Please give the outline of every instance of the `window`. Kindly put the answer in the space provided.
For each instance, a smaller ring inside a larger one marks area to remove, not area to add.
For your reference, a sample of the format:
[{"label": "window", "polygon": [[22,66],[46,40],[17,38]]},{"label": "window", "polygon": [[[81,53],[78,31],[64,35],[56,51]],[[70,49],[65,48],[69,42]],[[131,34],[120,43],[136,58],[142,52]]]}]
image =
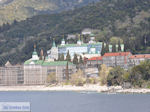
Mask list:
[{"label": "window", "polygon": [[48,69],[47,72],[47,74],[54,73],[56,72],[56,69]]}]

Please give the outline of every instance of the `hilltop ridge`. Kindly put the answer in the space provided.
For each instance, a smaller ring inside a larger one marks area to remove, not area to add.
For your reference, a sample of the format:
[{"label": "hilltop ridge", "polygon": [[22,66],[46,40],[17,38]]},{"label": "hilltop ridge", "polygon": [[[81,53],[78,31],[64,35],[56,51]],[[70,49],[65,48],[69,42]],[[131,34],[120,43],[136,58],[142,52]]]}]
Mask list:
[{"label": "hilltop ridge", "polygon": [[21,63],[28,59],[31,55],[33,48],[33,44],[36,43],[38,48],[44,48],[45,51],[51,48],[52,38],[55,38],[57,44],[59,44],[61,39],[63,35],[80,33],[84,28],[89,28],[98,29],[99,33],[96,35],[97,41],[102,41],[109,42],[110,38],[114,36],[123,40],[126,46],[125,46],[127,51],[131,51],[133,54],[142,53],[150,53],[150,30],[149,32],[150,26],[150,0],[144,0],[141,1],[137,0],[101,0],[100,2],[93,4],[80,8],[73,10],[55,14],[48,14],[35,16],[26,20],[19,22],[15,21],[12,25],[7,24],[3,25],[0,29],[0,61],[6,60],[1,63],[5,63],[8,59],[14,63],[20,62]]},{"label": "hilltop ridge", "polygon": [[75,7],[79,7],[85,5],[94,1],[99,1],[97,0],[67,0],[69,1],[63,0],[3,0],[1,1],[0,2],[0,25],[2,25],[4,23],[11,23],[15,20],[19,21],[24,20],[27,18],[37,15],[42,14],[48,14],[60,12],[65,10],[74,9]]}]

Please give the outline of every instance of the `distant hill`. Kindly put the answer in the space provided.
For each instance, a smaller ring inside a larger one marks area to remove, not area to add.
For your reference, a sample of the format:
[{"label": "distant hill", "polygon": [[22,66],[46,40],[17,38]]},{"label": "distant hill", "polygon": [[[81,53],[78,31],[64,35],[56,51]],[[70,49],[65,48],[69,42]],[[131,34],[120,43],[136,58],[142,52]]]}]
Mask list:
[{"label": "distant hill", "polygon": [[93,2],[98,1],[100,0],[1,0],[0,3],[0,25],[4,23],[5,23],[9,22],[10,23],[14,20],[19,20],[17,21],[24,20],[27,18],[40,14],[47,14],[59,12],[65,10],[74,9],[75,7],[79,7],[87,4]]},{"label": "distant hill", "polygon": [[8,4],[14,0],[0,0],[0,5],[2,6]]},{"label": "distant hill", "polygon": [[132,51],[132,53],[150,53],[150,14],[150,0],[141,0],[143,1],[135,0],[101,0],[100,2],[70,11],[68,11],[56,14],[42,15],[35,16],[26,20],[20,22],[14,21],[13,25],[5,24],[0,29],[0,64],[4,64],[8,59],[14,63],[21,63],[30,57],[33,50],[33,43],[37,43],[38,50],[44,47],[44,51],[50,48],[52,41],[52,36],[56,41],[58,44],[62,38],[64,34],[73,33],[80,33],[82,29],[86,28],[90,28],[99,29],[100,33],[97,37],[98,41],[102,41],[109,42],[109,40],[112,36],[119,37],[124,40],[125,46],[127,51]]}]

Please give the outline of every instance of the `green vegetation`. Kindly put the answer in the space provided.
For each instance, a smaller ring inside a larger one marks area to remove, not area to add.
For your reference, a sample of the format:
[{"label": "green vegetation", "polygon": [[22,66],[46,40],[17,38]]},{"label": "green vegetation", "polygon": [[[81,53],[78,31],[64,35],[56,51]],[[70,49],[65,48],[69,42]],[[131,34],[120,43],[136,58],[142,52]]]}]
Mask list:
[{"label": "green vegetation", "polygon": [[107,76],[107,81],[108,85],[112,86],[113,85],[121,85],[121,87],[124,83],[128,83],[127,82],[131,84],[132,86],[137,87],[149,88],[150,86],[150,62],[149,60],[144,62],[143,62],[139,65],[134,67],[130,70],[127,71],[119,67],[113,68],[109,73],[108,78]]},{"label": "green vegetation", "polygon": [[74,74],[72,74],[70,81],[71,84],[74,85],[79,86],[83,86],[85,84],[86,80],[86,78],[84,76],[83,71],[79,70]]},{"label": "green vegetation", "polygon": [[[6,1],[2,0],[5,2],[0,2],[0,25],[2,25],[4,23],[11,23],[15,20],[19,21],[24,20],[27,18],[37,15],[42,14],[47,14],[61,12],[62,10],[66,10],[73,9],[76,7],[80,6],[85,5],[91,2],[90,0],[84,0],[81,2],[76,1],[78,0],[71,0],[67,1],[63,0],[4,0]],[[95,1],[97,0],[93,0],[91,1]]]},{"label": "green vegetation", "polygon": [[53,84],[57,83],[56,77],[56,73],[50,73],[47,77],[47,84]]},{"label": "green vegetation", "polygon": [[68,62],[67,62],[65,74],[66,74],[66,80],[69,81],[69,73]]},{"label": "green vegetation", "polygon": [[100,85],[107,85],[107,78],[109,73],[112,68],[111,67],[107,67],[107,66],[103,64],[102,66],[101,64],[101,68],[99,72],[100,81]]},{"label": "green vegetation", "polygon": [[116,44],[113,44],[112,47],[112,52],[116,52]]},{"label": "green vegetation", "polygon": [[102,48],[101,55],[102,57],[105,53],[105,49],[104,42],[102,44]]},{"label": "green vegetation", "polygon": [[73,63],[73,64],[77,65],[79,63],[77,54],[74,54]]},{"label": "green vegetation", "polygon": [[83,64],[84,62],[83,57],[82,59],[82,55],[81,57],[80,55],[79,64]]},{"label": "green vegetation", "polygon": [[30,58],[33,50],[33,44],[36,43],[37,45],[37,49],[43,48],[44,52],[49,49],[52,45],[49,43],[52,43],[52,39],[49,37],[54,37],[57,45],[59,44],[63,34],[66,38],[66,35],[70,33],[80,33],[82,29],[87,28],[91,28],[98,29],[100,33],[96,34],[96,41],[101,41],[106,43],[110,43],[113,36],[119,38],[124,42],[126,51],[130,51],[134,54],[135,53],[150,53],[150,37],[149,39],[150,33],[150,12],[149,14],[150,6],[150,0],[144,0],[141,1],[137,0],[101,0],[99,3],[91,4],[87,6],[70,11],[60,13],[56,14],[46,15],[39,15],[20,22],[14,21],[11,25],[7,24],[4,24],[3,27],[0,27],[0,65],[4,65],[8,59],[12,64],[21,63]]},{"label": "green vegetation", "polygon": [[123,69],[119,67],[116,67],[110,71],[108,77],[107,76],[107,81],[108,85],[116,85],[114,86],[122,85],[124,81],[123,78],[124,73],[124,69]]},{"label": "green vegetation", "polygon": [[[130,87],[143,88],[150,88],[150,60],[148,60],[143,62],[139,65],[135,66],[129,70],[125,70],[122,68],[118,66],[114,68],[110,67],[108,67],[105,65],[104,64],[100,66],[99,75],[99,77],[86,77],[84,73],[81,69],[77,69],[79,70],[75,73],[70,75],[72,76],[70,77],[69,78],[68,69],[68,62],[66,65],[66,84],[70,84],[78,86],[83,86],[85,84],[96,84],[112,86],[122,86],[126,88]],[[47,82],[49,84],[55,84],[57,82],[56,79],[55,73],[51,73],[53,74],[48,75]],[[127,84],[129,86],[124,86]]]},{"label": "green vegetation", "polygon": [[60,60],[58,61],[64,61],[65,59],[64,58],[64,54],[61,54],[60,56]]},{"label": "green vegetation", "polygon": [[66,58],[66,61],[71,61],[71,57],[69,51],[70,50],[68,50]]},{"label": "green vegetation", "polygon": [[150,61],[146,61],[144,62],[143,62],[139,65],[132,68],[131,73],[131,75],[129,77],[130,81],[134,86],[145,87],[149,87],[150,85],[149,86],[150,82]]},{"label": "green vegetation", "polygon": [[107,43],[106,42],[105,53],[108,53],[109,51],[109,44]]},{"label": "green vegetation", "polygon": [[119,37],[111,37],[110,40],[110,44],[115,45],[113,44],[123,43],[123,40]]}]

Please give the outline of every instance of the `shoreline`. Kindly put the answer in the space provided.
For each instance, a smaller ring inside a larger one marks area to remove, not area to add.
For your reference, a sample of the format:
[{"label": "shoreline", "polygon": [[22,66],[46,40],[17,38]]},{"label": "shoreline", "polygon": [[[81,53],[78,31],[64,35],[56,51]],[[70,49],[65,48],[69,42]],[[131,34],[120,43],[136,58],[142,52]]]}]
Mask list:
[{"label": "shoreline", "polygon": [[124,89],[120,86],[113,86],[109,87],[105,86],[93,85],[75,86],[67,85],[62,85],[58,86],[0,86],[0,92],[15,91],[32,91],[30,92],[35,91],[73,91],[80,92],[78,91],[83,92],[91,92],[106,93],[144,93],[142,94],[150,93],[150,89],[141,88],[137,89],[136,88]]}]

